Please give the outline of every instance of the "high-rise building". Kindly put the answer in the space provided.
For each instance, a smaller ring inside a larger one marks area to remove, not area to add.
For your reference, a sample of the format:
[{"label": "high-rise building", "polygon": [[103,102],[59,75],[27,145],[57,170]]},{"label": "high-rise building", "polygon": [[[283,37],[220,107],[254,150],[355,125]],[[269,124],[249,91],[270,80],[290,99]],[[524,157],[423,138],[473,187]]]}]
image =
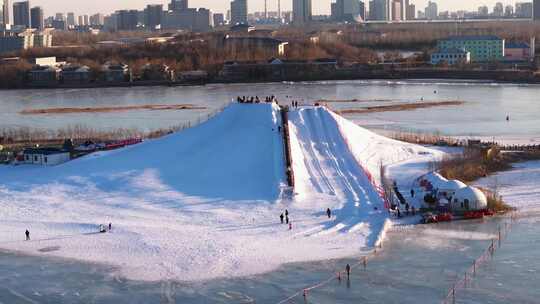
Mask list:
[{"label": "high-rise building", "polygon": [[391,17],[390,0],[374,0],[370,1],[370,18],[371,20],[382,21],[386,21],[391,19]]},{"label": "high-rise building", "polygon": [[68,27],[72,27],[76,25],[76,23],[75,14],[72,12],[68,12],[67,15],[66,22]]},{"label": "high-rise building", "polygon": [[13,24],[16,26],[23,26],[27,28],[30,28],[31,24],[30,23],[30,5],[29,1],[24,1],[20,2],[17,2],[13,3]]},{"label": "high-rise building", "polygon": [[44,29],[44,15],[43,10],[40,6],[36,6],[36,7],[31,8],[31,27],[35,29],[42,30]]},{"label": "high-rise building", "polygon": [[84,21],[84,19],[82,15],[79,15],[77,19],[78,19],[77,24],[80,26],[85,26]]},{"label": "high-rise building", "polygon": [[230,23],[234,25],[237,24],[247,24],[248,22],[248,5],[247,0],[233,0],[231,3],[231,18]]},{"label": "high-rise building", "polygon": [[86,26],[90,25],[89,20],[89,16],[85,14],[84,16],[83,14],[83,21],[85,26]]},{"label": "high-rise building", "polygon": [[98,13],[91,16],[90,15],[89,21],[89,25],[94,26],[100,26],[104,25],[104,17],[102,14]]},{"label": "high-rise building", "polygon": [[436,3],[431,1],[429,1],[427,6],[425,9],[425,18],[429,20],[433,20],[438,18],[438,7]]},{"label": "high-rise building", "polygon": [[416,19],[416,9],[415,5],[411,3],[411,4],[406,5],[405,11],[406,9],[405,18],[407,20],[412,20]]},{"label": "high-rise building", "polygon": [[507,17],[512,17],[514,14],[514,9],[512,5],[507,5],[505,8],[504,16]]},{"label": "high-rise building", "polygon": [[10,11],[11,13],[10,4],[10,0],[3,0],[2,3],[2,24],[7,25],[7,24],[11,24],[11,16]]},{"label": "high-rise building", "polygon": [[365,20],[365,6],[363,1],[357,0],[336,0],[336,2],[332,4],[332,20],[340,22],[357,22]]},{"label": "high-rise building", "polygon": [[481,17],[487,17],[489,14],[489,8],[487,6],[483,5],[478,8],[478,15]]},{"label": "high-rise building", "polygon": [[504,14],[504,7],[502,3],[501,2],[497,2],[494,7],[493,10],[493,16],[496,17],[502,17]]},{"label": "high-rise building", "polygon": [[214,26],[220,26],[225,24],[225,18],[223,14],[221,13],[216,13],[214,14],[213,15],[213,22]]},{"label": "high-rise building", "polygon": [[116,16],[117,28],[118,31],[132,31],[137,29],[138,21],[138,11],[136,10],[120,10],[115,12]]},{"label": "high-rise building", "polygon": [[66,21],[65,18],[64,14],[62,13],[56,13],[55,16],[55,20],[62,21]]},{"label": "high-rise building", "polygon": [[312,21],[312,1],[310,0],[293,0],[293,21],[292,19],[293,24],[303,24],[308,23]]},{"label": "high-rise building", "polygon": [[146,9],[145,10],[145,26],[147,29],[154,30],[158,28],[162,23],[163,13],[163,5],[147,5]]},{"label": "high-rise building", "polygon": [[189,6],[188,0],[171,0],[171,1],[168,6],[169,11],[179,11],[186,10],[190,7]]},{"label": "high-rise building", "polygon": [[400,21],[403,19],[402,16],[402,1],[400,0],[393,0],[391,4],[391,10],[392,21]]},{"label": "high-rise building", "polygon": [[533,18],[533,3],[529,2],[517,2],[515,5],[515,13],[516,17],[521,18]]},{"label": "high-rise building", "polygon": [[207,9],[202,8],[198,9],[192,8],[187,9],[179,11],[170,11],[165,14],[163,20],[162,28],[170,30],[177,29],[185,29],[194,31],[198,32],[202,32],[210,30],[212,25],[212,16],[211,12]]},{"label": "high-rise building", "polygon": [[533,19],[536,21],[540,21],[540,0],[533,0]]}]

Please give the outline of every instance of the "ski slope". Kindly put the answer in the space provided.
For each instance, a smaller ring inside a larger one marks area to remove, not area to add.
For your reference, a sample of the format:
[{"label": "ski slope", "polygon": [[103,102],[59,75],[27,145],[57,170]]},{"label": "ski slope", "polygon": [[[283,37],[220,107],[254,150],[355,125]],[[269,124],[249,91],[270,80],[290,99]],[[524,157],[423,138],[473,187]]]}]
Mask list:
[{"label": "ski slope", "polygon": [[[332,233],[354,233],[358,239],[357,243],[367,247],[374,246],[381,237],[388,214],[384,208],[384,203],[376,187],[380,182],[379,169],[380,163],[389,164],[425,155],[433,155],[434,151],[421,147],[394,141],[377,135],[347,121],[324,107],[302,107],[291,112],[289,116],[289,127],[291,131],[291,145],[298,203],[308,208],[316,201],[327,203],[315,207],[324,210],[328,207],[334,210],[335,216],[317,228],[309,230],[306,235],[324,235]],[[372,182],[367,176],[375,176]]]},{"label": "ski slope", "polygon": [[[116,270],[110,275],[139,280],[156,281],[163,280],[194,281],[251,275],[273,270],[287,263],[350,257],[373,245],[382,234],[386,216],[377,193],[367,178],[363,168],[378,168],[378,162],[392,163],[432,155],[430,149],[388,140],[356,126],[324,108],[301,108],[290,113],[291,145],[298,194],[292,198],[281,195],[286,184],[282,138],[277,128],[281,124],[278,106],[271,104],[232,104],[217,116],[196,127],[120,150],[95,153],[56,167],[43,167],[30,165],[0,166],[0,249],[42,256],[53,256],[111,265]],[[288,208],[293,229],[279,223],[279,215]],[[111,233],[96,233],[98,225],[111,222],[113,228]],[[334,218],[328,219],[324,212],[329,206],[334,212]],[[26,228],[31,231],[31,241],[23,241]]]}]

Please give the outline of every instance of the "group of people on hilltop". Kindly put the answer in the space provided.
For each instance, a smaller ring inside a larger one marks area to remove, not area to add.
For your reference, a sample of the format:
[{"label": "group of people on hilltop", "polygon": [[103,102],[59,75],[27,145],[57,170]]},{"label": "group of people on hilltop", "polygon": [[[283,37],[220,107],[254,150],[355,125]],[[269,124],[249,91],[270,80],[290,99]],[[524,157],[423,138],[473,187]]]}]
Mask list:
[{"label": "group of people on hilltop", "polygon": [[[237,102],[240,103],[247,103],[252,104],[257,103],[255,104],[261,103],[261,99],[257,96],[245,97],[247,96],[238,96],[237,98]],[[278,102],[275,96],[273,95],[271,96],[266,96],[264,100],[265,103],[274,103],[278,104]]]}]

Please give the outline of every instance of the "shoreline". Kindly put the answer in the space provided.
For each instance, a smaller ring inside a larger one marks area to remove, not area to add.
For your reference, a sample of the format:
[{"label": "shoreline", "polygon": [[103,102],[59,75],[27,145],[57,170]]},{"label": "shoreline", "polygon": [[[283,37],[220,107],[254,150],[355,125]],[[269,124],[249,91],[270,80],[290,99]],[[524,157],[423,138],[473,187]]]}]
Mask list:
[{"label": "shoreline", "polygon": [[79,84],[60,84],[60,83],[37,85],[26,84],[19,87],[7,88],[0,88],[0,91],[19,90],[41,90],[64,89],[118,88],[131,87],[163,87],[202,86],[214,84],[251,84],[256,83],[265,84],[285,82],[299,83],[304,82],[333,81],[353,81],[357,80],[374,81],[404,81],[427,80],[440,80],[460,82],[479,82],[522,85],[540,85],[540,78],[535,78],[533,72],[499,70],[487,71],[465,71],[431,70],[409,70],[375,71],[367,74],[349,75],[336,75],[333,77],[315,77],[272,79],[215,79],[206,81],[194,82],[148,81],[120,82],[116,83],[102,82],[98,82]]}]

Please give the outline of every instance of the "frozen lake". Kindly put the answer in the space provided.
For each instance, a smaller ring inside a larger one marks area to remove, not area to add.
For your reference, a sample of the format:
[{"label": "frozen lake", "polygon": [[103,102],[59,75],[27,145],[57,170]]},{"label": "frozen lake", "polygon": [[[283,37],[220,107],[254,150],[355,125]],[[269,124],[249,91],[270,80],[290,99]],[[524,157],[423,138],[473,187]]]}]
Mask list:
[{"label": "frozen lake", "polygon": [[[147,283],[128,281],[111,275],[113,269],[106,267],[50,258],[22,256],[14,254],[0,253],[0,303],[213,303],[277,303],[297,291],[326,279],[349,263],[357,263],[357,259],[336,260],[313,263],[291,264],[270,273],[239,279],[221,279],[208,282],[184,284],[171,282]],[[460,222],[416,227],[390,233],[384,249],[378,256],[369,262],[367,270],[353,269],[350,281],[343,280],[340,284],[336,279],[322,288],[311,291],[308,298],[308,303],[439,303],[453,283],[457,275],[465,271],[490,243],[499,225],[503,225],[508,220],[492,219],[485,222]],[[479,268],[477,276],[468,289],[458,291],[457,303],[535,303],[540,295],[537,284],[540,279],[540,264],[536,258],[540,248],[540,218],[528,218],[514,225],[509,236],[494,256],[494,260]],[[297,297],[290,303],[304,303],[302,297]]]},{"label": "frozen lake", "polygon": [[[99,129],[116,128],[135,128],[147,130],[168,127],[195,120],[222,106],[239,95],[258,96],[274,95],[285,104],[293,99],[309,103],[319,99],[340,100],[358,99],[363,102],[349,103],[331,103],[330,107],[337,109],[348,109],[367,106],[420,101],[437,101],[458,100],[465,101],[465,105],[419,109],[414,111],[356,114],[346,116],[361,125],[374,129],[407,130],[461,136],[480,136],[499,139],[516,139],[527,142],[540,142],[540,86],[462,81],[448,82],[418,80],[414,81],[340,81],[296,83],[242,84],[198,86],[192,87],[155,87],[49,90],[28,90],[2,91],[0,98],[0,127],[11,127],[58,128],[80,124]],[[152,104],[179,104],[188,103],[205,106],[207,110],[171,111],[135,111],[110,113],[43,115],[20,115],[21,110],[54,107],[86,107]],[[511,115],[510,124],[505,121],[506,115]]]}]

